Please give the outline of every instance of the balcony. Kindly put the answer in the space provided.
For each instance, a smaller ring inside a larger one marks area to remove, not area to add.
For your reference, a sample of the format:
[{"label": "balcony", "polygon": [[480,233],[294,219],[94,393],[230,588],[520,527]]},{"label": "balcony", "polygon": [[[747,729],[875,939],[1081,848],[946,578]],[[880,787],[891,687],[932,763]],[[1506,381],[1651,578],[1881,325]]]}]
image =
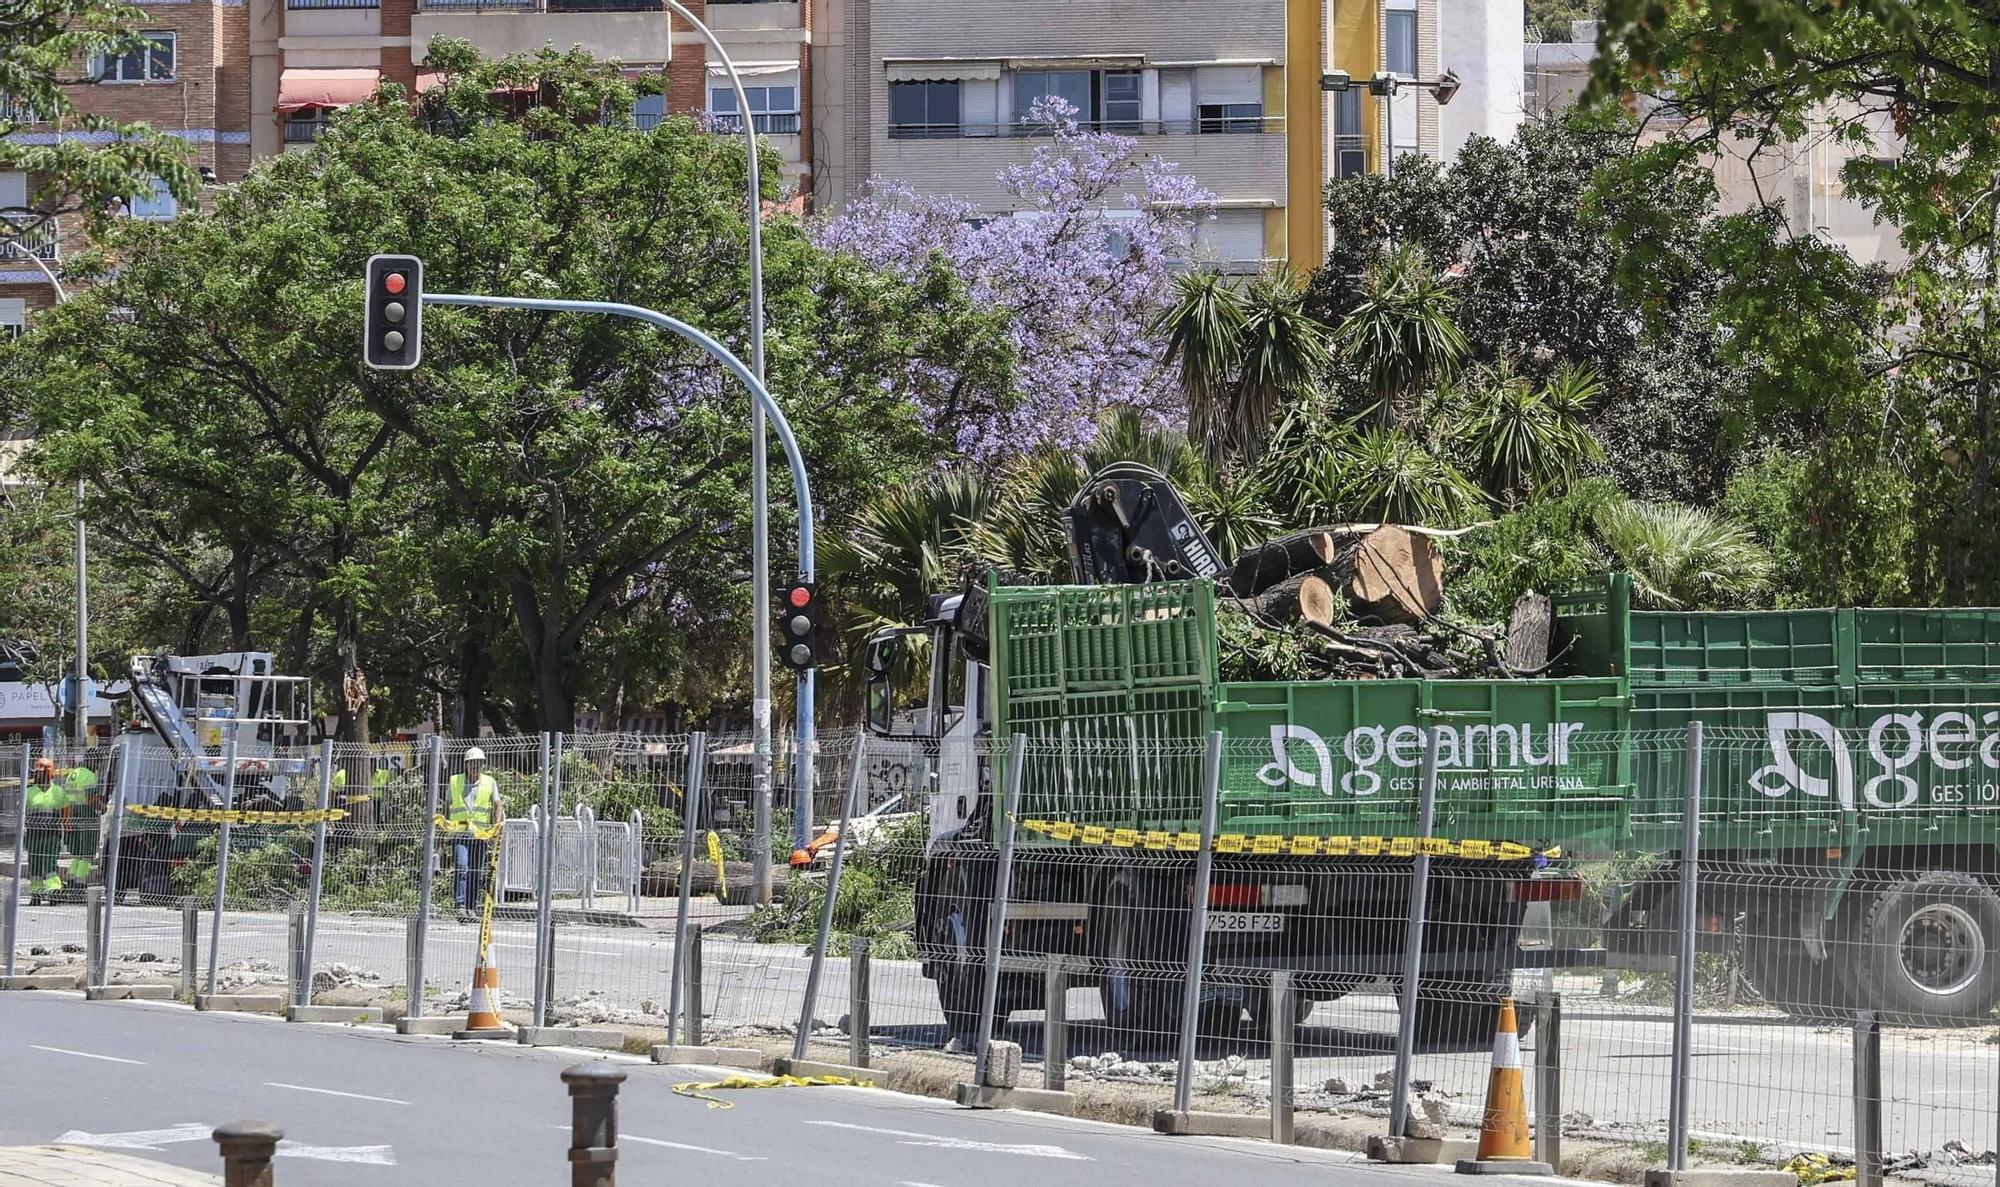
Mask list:
[{"label": "balcony", "polygon": [[[1082,130],[1127,136],[1252,135],[1283,131],[1283,118],[1275,116],[1236,116],[1188,120],[1112,120],[1078,121]],[[1007,123],[889,124],[888,134],[891,139],[1049,138],[1052,134],[1047,125],[1025,121]]]},{"label": "balcony", "polygon": [[10,96],[0,95],[0,121],[20,125],[34,124],[38,121],[35,111],[27,104]]},{"label": "balcony", "polygon": [[292,118],[285,120],[283,127],[283,139],[286,144],[301,144],[314,142],[328,127],[328,119],[323,112],[312,118]]},{"label": "balcony", "polygon": [[639,0],[421,0],[412,20],[411,35],[420,64],[432,38],[440,36],[470,40],[486,59],[536,53],[547,45],[562,53],[577,47],[597,57],[643,62],[667,62],[670,58],[668,14],[658,3]]},{"label": "balcony", "polygon": [[[799,112],[787,113],[753,113],[752,118],[753,127],[758,133],[776,135],[798,135],[801,127]],[[741,133],[741,119],[734,114],[710,114],[711,127],[718,132]]]},{"label": "balcony", "polygon": [[379,9],[381,0],[285,0],[285,6],[288,11],[349,9]]},{"label": "balcony", "polygon": [[9,234],[4,228],[0,228],[0,260],[23,260],[31,258],[51,263],[59,259],[60,230],[52,221],[18,234]]},{"label": "balcony", "polygon": [[[1021,128],[975,128],[967,135],[964,126],[901,128],[929,135],[917,135],[878,125],[872,154],[875,173],[918,181],[923,192],[956,195],[985,210],[1008,210],[1015,201],[997,175],[1007,167],[1028,164],[1037,150],[1049,142],[1044,134],[1026,135]],[[1285,120],[1265,116],[1262,135],[1198,133],[1185,122],[1137,121],[1136,152],[1174,163],[1225,203],[1282,201],[1287,192]],[[1112,127],[1131,127],[1133,122],[1117,121]]]}]

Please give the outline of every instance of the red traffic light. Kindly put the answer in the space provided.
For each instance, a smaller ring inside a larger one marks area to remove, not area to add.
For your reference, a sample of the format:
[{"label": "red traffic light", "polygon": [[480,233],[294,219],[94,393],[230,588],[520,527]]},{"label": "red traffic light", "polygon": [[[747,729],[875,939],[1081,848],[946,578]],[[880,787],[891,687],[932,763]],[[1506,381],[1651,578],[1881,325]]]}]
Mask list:
[{"label": "red traffic light", "polygon": [[390,295],[400,295],[406,290],[407,280],[404,274],[399,272],[388,272],[383,279],[383,287]]},{"label": "red traffic light", "polygon": [[804,608],[809,605],[813,597],[813,592],[810,588],[803,586],[793,586],[786,591],[786,601],[794,608]]}]

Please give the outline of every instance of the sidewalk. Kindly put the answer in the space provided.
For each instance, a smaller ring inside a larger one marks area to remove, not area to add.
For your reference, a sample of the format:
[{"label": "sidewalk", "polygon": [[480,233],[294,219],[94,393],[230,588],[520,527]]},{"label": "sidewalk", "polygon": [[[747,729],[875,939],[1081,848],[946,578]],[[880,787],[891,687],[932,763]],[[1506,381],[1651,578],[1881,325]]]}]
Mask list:
[{"label": "sidewalk", "polygon": [[0,1187],[215,1187],[223,1181],[219,1175],[194,1171],[122,1153],[79,1146],[50,1145],[46,1146],[0,1146]]}]

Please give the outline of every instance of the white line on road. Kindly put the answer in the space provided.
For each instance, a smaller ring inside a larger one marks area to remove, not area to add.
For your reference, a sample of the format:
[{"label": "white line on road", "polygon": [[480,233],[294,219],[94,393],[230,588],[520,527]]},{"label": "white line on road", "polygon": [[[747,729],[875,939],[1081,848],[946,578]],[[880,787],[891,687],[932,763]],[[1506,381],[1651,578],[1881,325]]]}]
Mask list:
[{"label": "white line on road", "polygon": [[329,1147],[308,1145],[289,1141],[280,1141],[275,1151],[276,1157],[304,1158],[325,1161],[387,1166],[397,1165],[392,1146],[382,1145],[347,1147]]},{"label": "white line on road", "polygon": [[[685,1151],[709,1154],[729,1158],[740,1161],[767,1161],[767,1157],[743,1155],[730,1151],[666,1140],[650,1138],[626,1133],[618,1134],[621,1141],[631,1142]],[[567,1132],[571,1130],[571,1125],[553,1125],[550,1127]]]},{"label": "white line on road", "polygon": [[925,1147],[936,1147],[977,1152],[1018,1154],[1027,1156],[1086,1161],[1094,1161],[1089,1156],[1070,1151],[1063,1147],[1049,1145],[996,1143],[825,1120],[809,1120],[805,1124],[888,1135],[902,1139],[898,1144]]},{"label": "white line on road", "polygon": [[408,1106],[412,1103],[404,1100],[277,1082],[266,1082],[266,1086],[283,1089],[404,1106]]},{"label": "white line on road", "polygon": [[30,1044],[31,1049],[117,1063],[139,1066],[146,1066],[145,1062],[141,1061],[57,1047],[36,1045]]}]

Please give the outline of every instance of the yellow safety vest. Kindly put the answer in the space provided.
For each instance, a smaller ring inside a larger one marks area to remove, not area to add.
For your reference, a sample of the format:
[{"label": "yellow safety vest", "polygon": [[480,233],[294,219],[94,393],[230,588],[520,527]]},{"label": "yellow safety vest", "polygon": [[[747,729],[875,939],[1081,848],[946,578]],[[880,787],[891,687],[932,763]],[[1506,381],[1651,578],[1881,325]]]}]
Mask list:
[{"label": "yellow safety vest", "polygon": [[498,794],[497,783],[490,774],[482,774],[474,786],[470,803],[466,795],[464,774],[452,775],[449,786],[448,820],[455,824],[469,824],[481,830],[492,828]]}]

